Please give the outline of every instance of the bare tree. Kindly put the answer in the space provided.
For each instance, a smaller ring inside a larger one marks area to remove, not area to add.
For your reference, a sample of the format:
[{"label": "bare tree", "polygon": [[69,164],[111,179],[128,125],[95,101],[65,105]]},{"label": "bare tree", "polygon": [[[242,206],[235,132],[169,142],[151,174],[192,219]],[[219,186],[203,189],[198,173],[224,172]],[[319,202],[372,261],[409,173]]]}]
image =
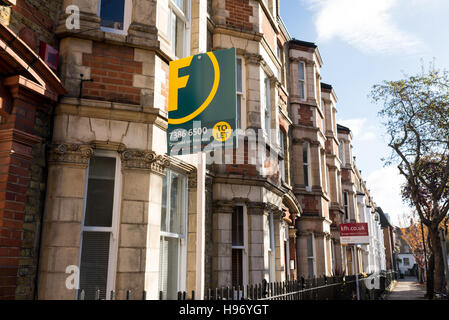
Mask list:
[{"label": "bare tree", "polygon": [[434,292],[445,292],[444,264],[438,230],[440,224],[447,215],[449,210],[449,78],[448,72],[437,70],[432,63],[427,71],[423,66],[421,73],[412,76],[405,75],[404,79],[397,81],[386,81],[372,87],[371,96],[374,102],[383,104],[379,114],[382,119],[389,136],[389,146],[392,150],[391,156],[385,160],[385,165],[396,164],[400,173],[407,179],[403,189],[403,197],[413,205],[421,220],[428,229],[432,253],[431,261],[434,260]]}]

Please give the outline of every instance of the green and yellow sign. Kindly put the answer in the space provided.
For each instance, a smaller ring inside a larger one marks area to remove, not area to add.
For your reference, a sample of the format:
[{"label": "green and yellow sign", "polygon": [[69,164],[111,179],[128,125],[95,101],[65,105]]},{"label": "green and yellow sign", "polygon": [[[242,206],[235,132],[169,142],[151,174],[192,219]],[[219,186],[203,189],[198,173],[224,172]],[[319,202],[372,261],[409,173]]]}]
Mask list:
[{"label": "green and yellow sign", "polygon": [[203,150],[204,146],[213,143],[226,145],[226,141],[232,138],[237,125],[236,90],[236,52],[234,48],[225,50],[204,53],[170,62],[169,73],[168,129],[167,133],[168,147],[168,154],[183,154],[197,152]]}]

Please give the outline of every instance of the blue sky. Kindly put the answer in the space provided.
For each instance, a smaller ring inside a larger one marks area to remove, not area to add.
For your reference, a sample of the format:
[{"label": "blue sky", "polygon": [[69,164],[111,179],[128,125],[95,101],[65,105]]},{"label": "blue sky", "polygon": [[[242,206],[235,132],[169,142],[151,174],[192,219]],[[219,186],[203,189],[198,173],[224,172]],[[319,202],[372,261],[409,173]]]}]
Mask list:
[{"label": "blue sky", "polygon": [[393,223],[397,224],[400,216],[411,211],[401,201],[399,193],[402,180],[395,167],[384,167],[381,158],[389,155],[390,151],[387,145],[380,120],[377,116],[379,106],[372,104],[368,96],[372,86],[384,80],[396,80],[403,77],[403,73],[412,74],[419,72],[421,68],[421,58],[427,64],[434,59],[437,67],[449,70],[449,0],[281,0],[281,15],[292,37],[301,40],[315,42],[318,46],[324,63],[321,71],[323,82],[332,84],[339,99],[337,119],[342,124],[351,128],[354,135],[354,153],[357,165],[365,179],[376,203],[389,213]]}]

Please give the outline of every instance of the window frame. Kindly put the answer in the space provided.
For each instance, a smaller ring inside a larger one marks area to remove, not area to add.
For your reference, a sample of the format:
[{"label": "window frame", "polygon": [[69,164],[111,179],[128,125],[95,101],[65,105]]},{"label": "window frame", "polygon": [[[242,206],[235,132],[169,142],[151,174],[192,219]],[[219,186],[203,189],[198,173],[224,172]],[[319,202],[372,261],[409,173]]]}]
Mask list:
[{"label": "window frame", "polygon": [[[167,198],[166,209],[167,215],[170,211],[171,186],[168,188],[171,174],[173,172],[182,177],[182,186],[179,192],[182,193],[182,210],[184,211],[183,224],[182,230],[184,234],[179,234],[160,230],[159,242],[164,238],[178,239],[179,243],[178,250],[178,259],[179,263],[177,285],[178,291],[185,291],[187,287],[187,265],[188,243],[188,214],[189,216],[188,207],[188,177],[184,174],[175,170],[165,170],[165,176],[167,180]],[[167,216],[169,221],[170,217]],[[162,220],[161,222],[161,228],[162,226]],[[159,274],[161,271],[159,269]]]},{"label": "window frame", "polygon": [[236,76],[238,76],[237,70],[238,66],[237,60],[241,60],[241,85],[242,83],[241,91],[238,91],[238,85],[236,88],[237,100],[240,96],[240,116],[238,113],[237,116],[239,121],[239,125],[238,128],[244,130],[245,130],[247,125],[246,112],[246,94],[245,96],[246,88],[246,71],[245,60],[243,56],[237,55],[236,58]]},{"label": "window frame", "polygon": [[[85,173],[85,178],[83,204],[83,211],[81,224],[79,254],[78,261],[78,265],[81,271],[81,261],[83,245],[83,232],[109,232],[110,236],[108,264],[108,270],[106,286],[106,300],[110,300],[110,296],[108,293],[114,290],[115,286],[116,275],[118,256],[119,232],[121,208],[122,182],[121,159],[118,153],[114,151],[100,150],[95,150],[93,156],[89,160]],[[102,227],[84,226],[87,206],[87,197],[90,163],[93,157],[101,157],[116,158],[116,164],[114,182],[114,200],[111,227]]]},{"label": "window frame", "polygon": [[[261,98],[262,104],[261,104],[263,109],[261,113],[262,120],[263,126],[263,131],[270,141],[271,139],[271,132],[268,130],[272,129],[272,117],[273,111],[272,113],[271,98],[271,79],[265,71],[261,71],[263,72],[263,80],[261,83],[263,90],[263,95]],[[267,124],[269,125],[267,129]]]},{"label": "window frame", "polygon": [[[231,251],[235,249],[238,250],[242,250],[242,280],[243,286],[241,290],[249,283],[249,265],[248,260],[249,262],[248,255],[248,221],[247,208],[245,204],[241,203],[236,203],[233,207],[242,207],[243,223],[242,230],[243,228],[243,246],[234,246],[232,243],[232,225],[231,228]],[[231,271],[231,278],[232,276],[232,269]],[[232,252],[231,254],[231,260],[232,258]],[[232,216],[231,221],[232,223]]]},{"label": "window frame", "polygon": [[343,191],[343,203],[345,215],[345,221],[349,221],[350,220],[349,207],[349,193],[347,191]]},{"label": "window frame", "polygon": [[276,259],[275,252],[276,248],[275,246],[274,221],[272,212],[268,212],[263,215],[264,219],[263,223],[264,225],[263,229],[264,235],[264,262],[265,260],[265,254],[268,261],[267,269],[264,268],[264,277],[268,283],[275,282],[276,276]]},{"label": "window frame", "polygon": [[[299,62],[298,60],[298,79],[297,77],[298,83],[298,95],[302,101],[305,101],[307,99],[306,80],[306,65],[304,61],[300,60]],[[303,75],[304,76],[301,80],[300,75],[300,68],[302,65]],[[301,96],[301,91],[299,88],[300,85],[302,85],[302,94]]]},{"label": "window frame", "polygon": [[[192,6],[191,4],[191,0],[186,0],[186,13],[183,12],[173,0],[168,0],[168,12],[167,31],[167,35],[169,39],[170,45],[170,50],[174,57],[179,58],[183,58],[188,57],[191,49],[190,41],[191,35],[191,10]],[[184,22],[185,28],[183,39],[184,44],[182,56],[176,56],[176,46],[173,46],[172,39],[172,26],[171,19],[172,13],[177,17],[178,17]]]},{"label": "window frame", "polygon": [[[310,241],[308,240],[310,239],[312,247],[312,255],[310,255],[308,243],[307,246],[307,252],[308,270],[309,276],[310,278],[311,270],[314,278],[315,277],[317,273],[316,270],[316,257],[315,238],[313,231],[312,233],[308,234],[307,239],[306,241]],[[310,261],[312,261],[312,264],[313,270],[308,269],[310,265],[309,264]]]},{"label": "window frame", "polygon": [[281,159],[280,159],[279,163],[281,174],[281,181],[285,182],[286,180],[286,169],[285,160],[287,156],[286,155],[286,134],[282,128],[279,128],[279,147]]},{"label": "window frame", "polygon": [[[132,0],[123,0],[124,2],[124,13],[123,30],[100,26],[101,31],[105,32],[118,34],[123,35],[128,35],[128,30],[131,23],[132,11]],[[103,0],[98,0],[97,3],[97,14],[100,18],[101,20],[101,1]]]},{"label": "window frame", "polygon": [[[303,171],[305,174],[305,167],[307,167],[307,184],[306,181],[306,177],[304,174],[304,185],[306,189],[306,191],[311,191],[311,183],[312,185],[311,176],[311,157],[310,142],[306,141],[303,142],[303,158],[302,156],[303,162]],[[307,156],[307,162],[304,162],[304,152],[306,152]],[[305,151],[304,149],[305,147],[306,149]]]},{"label": "window frame", "polygon": [[346,166],[345,151],[345,143],[342,139],[342,141],[340,141],[339,150],[339,155],[341,162],[343,166]]}]

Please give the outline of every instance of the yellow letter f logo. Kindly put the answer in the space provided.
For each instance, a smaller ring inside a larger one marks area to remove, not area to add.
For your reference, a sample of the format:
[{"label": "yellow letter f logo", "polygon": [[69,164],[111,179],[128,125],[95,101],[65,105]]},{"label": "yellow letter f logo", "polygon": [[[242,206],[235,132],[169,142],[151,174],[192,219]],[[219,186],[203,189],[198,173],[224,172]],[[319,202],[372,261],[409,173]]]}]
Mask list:
[{"label": "yellow letter f logo", "polygon": [[178,108],[178,90],[186,87],[189,79],[188,74],[187,76],[179,77],[179,69],[181,69],[190,66],[193,56],[173,61],[170,62],[169,67],[169,92],[168,111],[176,111]]}]

